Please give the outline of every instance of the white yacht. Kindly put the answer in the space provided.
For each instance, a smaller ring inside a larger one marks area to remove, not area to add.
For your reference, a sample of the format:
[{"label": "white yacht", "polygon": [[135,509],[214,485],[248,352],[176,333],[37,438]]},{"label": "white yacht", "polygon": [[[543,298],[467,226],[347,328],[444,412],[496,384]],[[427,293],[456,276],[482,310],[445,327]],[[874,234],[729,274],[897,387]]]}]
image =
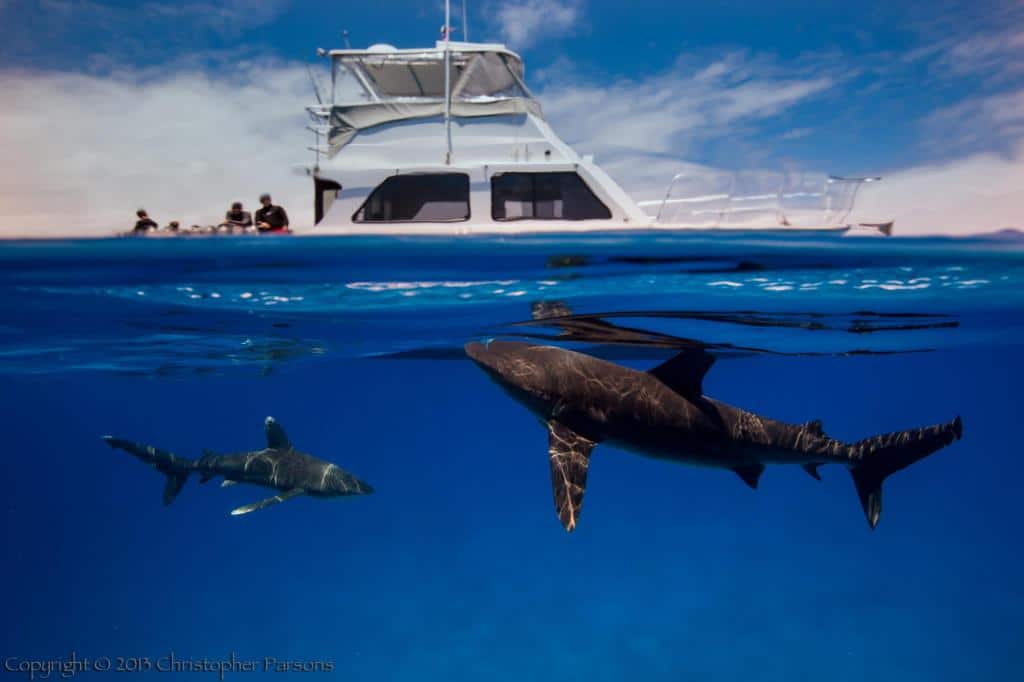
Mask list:
[{"label": "white yacht", "polygon": [[[657,200],[637,202],[588,156],[581,156],[554,133],[526,83],[522,58],[501,44],[450,41],[443,29],[444,39],[427,49],[401,49],[381,44],[364,49],[319,50],[330,62],[330,90],[317,93],[318,104],[307,108],[313,120],[315,163],[304,170],[314,181],[315,223],[308,234],[380,234],[437,235],[644,229],[683,229],[800,231],[845,231],[852,227],[846,221],[860,185],[878,178],[796,178],[782,176],[777,188],[744,192],[739,174],[723,179],[719,185],[687,193],[694,186],[684,174],[672,178]],[[869,226],[886,233],[891,223]]]}]

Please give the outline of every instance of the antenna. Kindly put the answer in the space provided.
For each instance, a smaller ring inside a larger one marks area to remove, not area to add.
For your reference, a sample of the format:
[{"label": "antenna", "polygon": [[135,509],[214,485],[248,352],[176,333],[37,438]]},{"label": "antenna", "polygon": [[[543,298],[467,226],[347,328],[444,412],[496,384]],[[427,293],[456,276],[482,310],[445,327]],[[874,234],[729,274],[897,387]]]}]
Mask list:
[{"label": "antenna", "polygon": [[351,45],[349,39],[349,31],[346,29],[342,31],[342,37],[345,44],[346,49],[351,49]]},{"label": "antenna", "polygon": [[467,0],[462,0],[462,9],[463,31],[462,40],[469,43],[468,25],[468,21],[466,5],[467,5]]}]

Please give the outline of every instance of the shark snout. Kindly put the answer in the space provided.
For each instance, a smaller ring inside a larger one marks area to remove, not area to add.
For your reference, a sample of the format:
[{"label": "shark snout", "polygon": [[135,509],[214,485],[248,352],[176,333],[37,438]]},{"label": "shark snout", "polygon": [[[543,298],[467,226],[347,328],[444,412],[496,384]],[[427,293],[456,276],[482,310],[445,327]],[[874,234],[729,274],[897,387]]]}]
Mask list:
[{"label": "shark snout", "polygon": [[487,346],[476,341],[465,344],[464,349],[467,356],[477,364],[482,366],[486,366]]},{"label": "shark snout", "polygon": [[464,347],[464,351],[471,360],[487,372],[501,376],[505,374],[511,367],[516,365],[517,361],[525,358],[530,345],[521,342],[499,341],[492,340],[485,343],[475,342],[467,343]]}]

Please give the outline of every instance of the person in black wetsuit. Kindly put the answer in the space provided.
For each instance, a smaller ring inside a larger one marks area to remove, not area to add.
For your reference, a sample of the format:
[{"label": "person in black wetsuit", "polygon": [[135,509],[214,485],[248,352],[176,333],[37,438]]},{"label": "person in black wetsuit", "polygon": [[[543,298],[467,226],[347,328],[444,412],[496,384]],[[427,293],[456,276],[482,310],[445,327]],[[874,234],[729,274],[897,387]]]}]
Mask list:
[{"label": "person in black wetsuit", "polygon": [[255,215],[256,227],[261,232],[288,232],[289,224],[288,216],[283,207],[274,205],[269,194],[263,194],[260,198],[262,208],[257,211]]},{"label": "person in black wetsuit", "polygon": [[143,233],[149,230],[154,230],[158,229],[158,224],[148,216],[147,212],[143,209],[139,209],[136,213],[138,219],[133,229],[133,232],[138,233]]},{"label": "person in black wetsuit", "polygon": [[217,227],[225,228],[229,231],[233,231],[237,230],[244,231],[253,226],[253,219],[250,213],[243,210],[243,204],[237,201],[232,204],[231,208],[225,215],[225,220]]}]

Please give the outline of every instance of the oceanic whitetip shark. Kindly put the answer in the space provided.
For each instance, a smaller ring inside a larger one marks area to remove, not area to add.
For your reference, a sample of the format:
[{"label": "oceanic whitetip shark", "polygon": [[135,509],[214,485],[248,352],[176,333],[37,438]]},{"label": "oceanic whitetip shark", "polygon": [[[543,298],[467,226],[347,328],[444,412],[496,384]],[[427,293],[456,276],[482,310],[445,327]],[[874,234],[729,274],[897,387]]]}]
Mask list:
[{"label": "oceanic whitetip shark", "polygon": [[876,527],[881,513],[882,485],[885,478],[962,437],[962,424],[959,417],[948,423],[875,436],[851,444],[826,437],[818,420],[796,425],[772,420],[703,396],[702,381],[715,359],[703,349],[685,351],[645,373],[577,352],[554,347],[515,342],[493,341],[486,343],[467,343],[465,353],[508,393],[545,422],[549,435],[549,459],[556,512],[565,529],[571,532],[578,522],[592,449],[602,442],[649,457],[734,471],[749,486],[755,489],[766,464],[798,464],[819,481],[817,469],[822,464],[842,464],[849,469],[870,528]]},{"label": "oceanic whitetip shark", "polygon": [[198,473],[202,484],[217,476],[223,477],[222,486],[246,483],[282,491],[280,493],[257,502],[234,509],[231,514],[235,516],[245,514],[303,495],[318,497],[335,497],[373,493],[372,487],[335,465],[295,449],[280,424],[271,416],[265,419],[266,448],[237,454],[220,455],[207,451],[197,460],[190,460],[151,446],[109,436],[102,437],[111,447],[125,451],[158,470],[167,477],[163,498],[164,505],[170,504],[182,489],[191,474]]}]

